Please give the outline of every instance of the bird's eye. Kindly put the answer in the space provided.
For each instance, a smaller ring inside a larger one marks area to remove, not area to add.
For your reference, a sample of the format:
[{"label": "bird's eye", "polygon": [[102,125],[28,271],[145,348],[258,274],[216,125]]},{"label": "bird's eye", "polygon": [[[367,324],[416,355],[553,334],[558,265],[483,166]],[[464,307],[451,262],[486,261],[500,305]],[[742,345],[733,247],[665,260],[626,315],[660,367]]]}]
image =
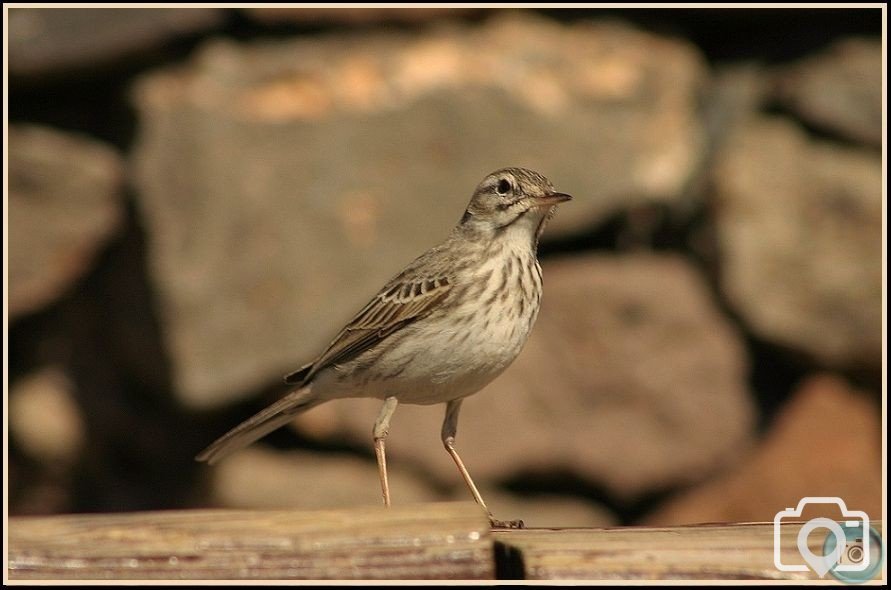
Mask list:
[{"label": "bird's eye", "polygon": [[511,191],[512,187],[511,182],[507,179],[501,179],[498,183],[496,190],[499,195],[504,195]]}]

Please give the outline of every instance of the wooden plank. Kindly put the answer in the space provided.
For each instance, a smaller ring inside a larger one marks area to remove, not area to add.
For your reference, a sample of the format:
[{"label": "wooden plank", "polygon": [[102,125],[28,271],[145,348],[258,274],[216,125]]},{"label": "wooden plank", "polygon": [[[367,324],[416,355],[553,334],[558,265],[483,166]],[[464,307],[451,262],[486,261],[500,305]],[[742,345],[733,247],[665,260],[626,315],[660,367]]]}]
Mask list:
[{"label": "wooden plank", "polygon": [[[600,529],[541,529],[493,531],[498,577],[505,579],[552,580],[759,580],[809,580],[820,579],[812,572],[782,572],[774,566],[773,523],[743,523],[727,525],[697,525],[665,528],[623,527]],[[797,549],[797,537],[803,523],[784,523],[781,529],[781,561],[786,564],[803,563]],[[823,537],[815,533],[809,536],[809,548],[818,556]],[[872,523],[874,528],[880,532],[880,523]],[[825,579],[835,581],[828,573]]]},{"label": "wooden plank", "polygon": [[[816,580],[814,572],[782,572],[773,565],[773,523],[754,523],[652,528],[490,530],[484,514],[473,503],[438,503],[384,509],[380,507],[324,511],[246,511],[212,510],[13,518],[9,520],[8,576],[11,580],[240,579],[457,579],[604,580]],[[802,563],[795,544],[802,523],[786,523],[781,529],[782,562]],[[809,536],[811,552],[820,554],[821,535]]]},{"label": "wooden plank", "polygon": [[494,562],[488,520],[474,503],[436,503],[389,508],[377,507],[324,511],[254,511],[208,510],[9,518],[9,580],[229,579],[494,579]]}]

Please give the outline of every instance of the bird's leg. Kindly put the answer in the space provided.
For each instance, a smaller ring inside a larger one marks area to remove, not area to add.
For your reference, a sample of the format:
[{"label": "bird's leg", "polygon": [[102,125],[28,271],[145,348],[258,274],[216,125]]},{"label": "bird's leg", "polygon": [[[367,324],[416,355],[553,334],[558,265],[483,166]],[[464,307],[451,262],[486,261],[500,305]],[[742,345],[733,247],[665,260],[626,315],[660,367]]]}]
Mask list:
[{"label": "bird's leg", "polygon": [[387,473],[384,441],[388,433],[390,420],[398,404],[398,400],[394,397],[387,397],[373,428],[374,446],[378,467],[384,504],[388,508],[390,505],[390,498]]},{"label": "bird's leg", "polygon": [[443,423],[441,437],[446,450],[452,458],[475,500],[485,511],[492,527],[499,528],[524,528],[523,520],[511,521],[500,521],[496,519],[486,505],[463,462],[454,446],[459,411],[462,400],[452,400],[447,403],[445,418]]},{"label": "bird's leg", "polygon": [[454,447],[458,415],[461,403],[461,400],[454,400],[447,403],[446,413],[442,428],[442,441],[446,450],[451,456],[475,500],[487,513],[491,520],[492,515],[480,494],[463,462]]}]

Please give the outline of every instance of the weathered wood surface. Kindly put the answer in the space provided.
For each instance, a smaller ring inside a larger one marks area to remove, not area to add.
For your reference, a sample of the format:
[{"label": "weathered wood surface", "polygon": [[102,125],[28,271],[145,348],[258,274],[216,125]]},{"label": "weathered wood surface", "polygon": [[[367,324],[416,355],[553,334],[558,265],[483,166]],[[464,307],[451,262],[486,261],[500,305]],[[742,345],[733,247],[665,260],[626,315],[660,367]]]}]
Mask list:
[{"label": "weathered wood surface", "polygon": [[[734,524],[697,525],[661,528],[641,527],[621,527],[601,529],[536,529],[493,532],[499,576],[504,578],[540,580],[819,580],[815,572],[786,572],[778,570],[774,564],[774,523],[744,523]],[[797,537],[803,523],[788,522],[781,526],[781,562],[787,564],[803,564],[797,549]],[[809,549],[820,556],[822,538],[816,533],[809,536]],[[828,573],[824,580],[838,583]],[[880,532],[880,523],[871,523]]]},{"label": "weathered wood surface", "polygon": [[[589,529],[490,530],[483,512],[473,503],[437,503],[390,508],[377,507],[324,511],[254,511],[208,510],[13,518],[9,520],[9,580],[71,580],[318,579],[399,579],[660,580],[817,580],[814,572],[781,572],[773,565],[773,523]],[[802,563],[795,543],[802,523],[785,523],[780,531],[783,563]],[[819,555],[822,538],[815,533],[809,537],[812,552]]]},{"label": "weathered wood surface", "polygon": [[439,503],[390,508],[376,507],[330,511],[254,511],[208,510],[10,518],[9,523],[9,580],[222,579],[492,579],[495,575],[489,524],[483,512],[475,504]]}]

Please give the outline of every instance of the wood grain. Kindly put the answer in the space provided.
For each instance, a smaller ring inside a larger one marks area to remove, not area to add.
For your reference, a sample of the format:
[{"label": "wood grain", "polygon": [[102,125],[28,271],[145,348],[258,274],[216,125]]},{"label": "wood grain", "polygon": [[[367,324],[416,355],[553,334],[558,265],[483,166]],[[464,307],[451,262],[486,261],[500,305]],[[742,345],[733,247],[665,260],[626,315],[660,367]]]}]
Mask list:
[{"label": "wood grain", "polygon": [[473,503],[438,503],[390,508],[377,507],[324,511],[254,511],[208,510],[10,518],[9,523],[9,576],[10,580],[225,579],[494,579],[494,563],[488,522],[483,512]]},{"label": "wood grain", "polygon": [[[600,529],[491,530],[484,514],[474,503],[436,503],[391,508],[375,507],[321,511],[256,511],[206,510],[10,518],[9,523],[9,580],[253,580],[270,579],[293,580],[458,580],[510,579],[599,581],[696,580],[816,580],[814,572],[783,572],[774,567],[773,523],[714,524],[671,527],[620,527]],[[800,523],[785,523],[781,529],[782,563],[803,563],[796,547]],[[811,551],[819,555],[824,535],[814,533],[808,538]],[[880,523],[871,523],[880,532]]]},{"label": "wood grain", "polygon": [[[743,523],[739,524],[713,524],[658,528],[646,527],[621,527],[601,529],[537,529],[493,532],[499,577],[534,580],[812,580],[820,579],[814,572],[785,572],[775,568],[773,523]],[[789,522],[781,527],[781,561],[785,564],[803,564],[797,549],[797,537],[803,523]],[[815,532],[809,536],[809,546],[812,552],[819,555],[823,537]],[[880,532],[880,523],[872,523],[874,529]],[[828,573],[824,580],[835,581]]]}]

